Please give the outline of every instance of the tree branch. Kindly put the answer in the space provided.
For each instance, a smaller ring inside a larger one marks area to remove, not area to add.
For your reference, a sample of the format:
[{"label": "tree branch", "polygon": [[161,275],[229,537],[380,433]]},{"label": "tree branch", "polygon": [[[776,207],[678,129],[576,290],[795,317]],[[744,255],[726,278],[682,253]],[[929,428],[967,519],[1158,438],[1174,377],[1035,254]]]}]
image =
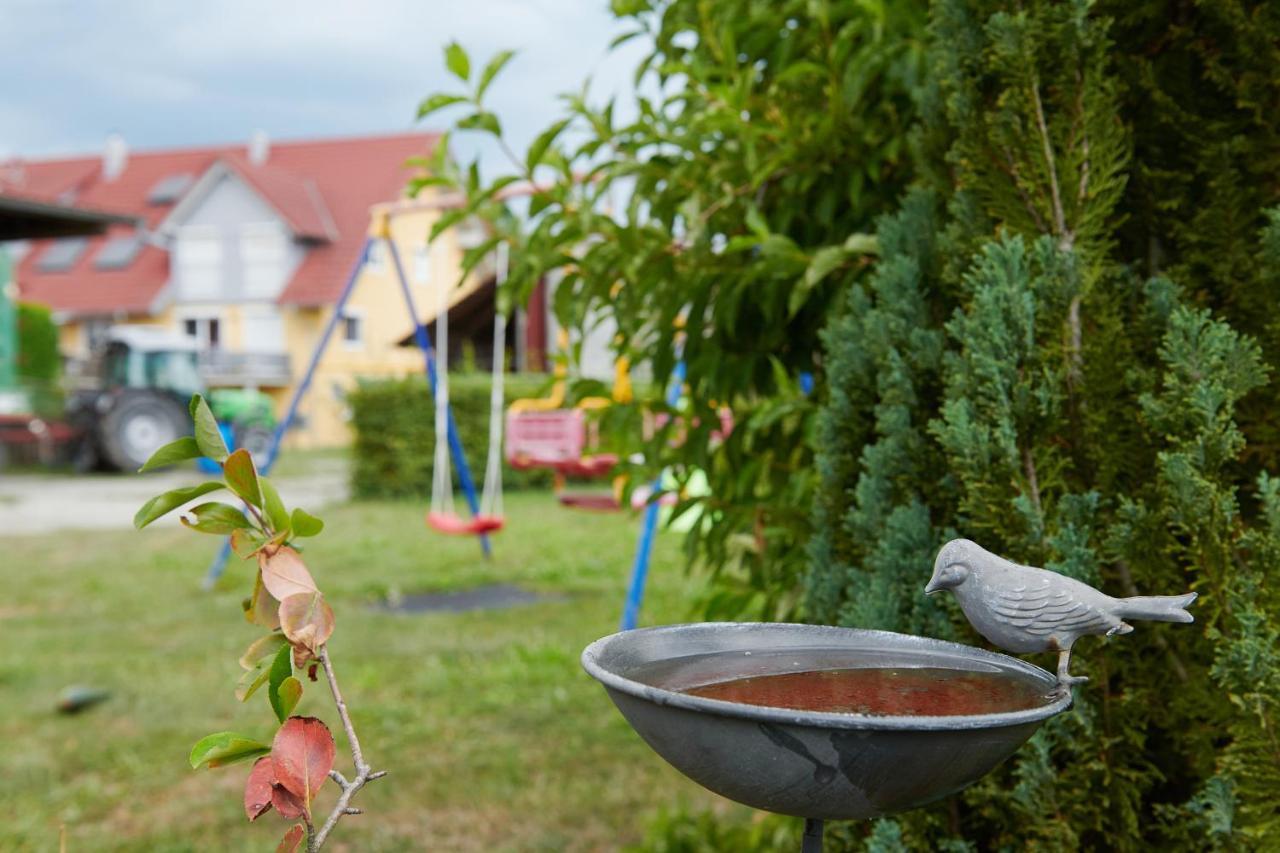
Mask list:
[{"label": "tree branch", "polygon": [[1036,468],[1029,448],[1024,448],[1022,453],[1023,459],[1024,471],[1027,478],[1032,502],[1038,516],[1043,517],[1043,512]]},{"label": "tree branch", "polygon": [[1059,238],[1059,248],[1065,251],[1073,247],[1074,235],[1068,230],[1056,172],[1056,161],[1045,118],[1038,80],[1031,84],[1031,92],[1034,105],[1037,125],[1048,170],[1053,211],[1056,231]]},{"label": "tree branch", "polygon": [[338,770],[332,770],[329,775],[342,791],[332,810],[318,832],[314,832],[308,822],[308,853],[320,850],[332,830],[343,816],[361,814],[360,810],[349,806],[353,797],[368,782],[386,775],[386,771],[372,771],[365,759],[345,702],[337,681],[326,647],[322,647],[317,657],[324,670],[329,687],[351,750],[356,775],[349,782]]}]

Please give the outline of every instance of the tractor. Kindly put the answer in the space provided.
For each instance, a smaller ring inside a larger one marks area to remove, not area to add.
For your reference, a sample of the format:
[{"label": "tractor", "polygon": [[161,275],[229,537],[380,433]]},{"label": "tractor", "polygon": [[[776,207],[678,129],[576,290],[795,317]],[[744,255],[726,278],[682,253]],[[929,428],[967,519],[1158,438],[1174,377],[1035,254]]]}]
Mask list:
[{"label": "tractor", "polygon": [[80,471],[103,467],[121,470],[136,470],[161,446],[191,432],[188,402],[194,393],[204,394],[217,420],[228,433],[229,445],[247,449],[257,458],[262,458],[271,443],[275,424],[274,408],[269,398],[257,390],[207,389],[201,376],[198,346],[192,339],[155,327],[136,325],[110,328],[91,373],[91,388],[70,394],[66,417],[82,436],[74,462]]}]

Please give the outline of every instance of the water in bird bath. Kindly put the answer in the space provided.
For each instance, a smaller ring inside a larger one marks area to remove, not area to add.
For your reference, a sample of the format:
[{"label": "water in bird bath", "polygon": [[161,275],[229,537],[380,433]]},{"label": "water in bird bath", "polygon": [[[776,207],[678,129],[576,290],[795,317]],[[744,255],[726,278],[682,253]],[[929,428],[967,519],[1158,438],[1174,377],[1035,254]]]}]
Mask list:
[{"label": "water in bird bath", "polygon": [[1040,707],[1055,700],[1043,684],[996,667],[980,668],[938,666],[936,659],[918,667],[898,654],[893,666],[864,651],[855,656],[826,649],[795,649],[784,652],[718,653],[680,657],[644,667],[628,675],[638,681],[693,696],[758,706],[816,712],[890,716],[959,716],[1006,713]]},{"label": "water in bird bath", "polygon": [[742,678],[712,683],[683,691],[695,696],[761,706],[820,712],[907,716],[946,716],[997,713],[1034,708],[1045,702],[1045,692],[1041,686],[1004,675],[935,668],[855,668],[851,669],[813,670]]}]

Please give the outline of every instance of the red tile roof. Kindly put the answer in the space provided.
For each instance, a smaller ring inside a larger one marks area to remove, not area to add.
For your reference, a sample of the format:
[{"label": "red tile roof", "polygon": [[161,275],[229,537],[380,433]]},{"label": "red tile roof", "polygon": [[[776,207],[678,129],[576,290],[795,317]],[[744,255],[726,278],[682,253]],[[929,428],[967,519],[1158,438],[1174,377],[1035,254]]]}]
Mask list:
[{"label": "red tile roof", "polygon": [[[130,152],[123,172],[113,181],[103,181],[100,156],[0,164],[0,187],[26,195],[74,200],[75,205],[135,214],[152,230],[171,212],[173,205],[150,205],[146,199],[155,185],[169,176],[186,173],[198,178],[219,161],[237,173],[277,211],[298,236],[314,242],[279,298],[279,303],[312,306],[335,302],[362,246],[372,204],[399,199],[413,170],[404,165],[408,158],[428,155],[440,137],[433,133],[404,134],[311,141],[272,141],[267,162],[261,166],[250,164],[245,146],[224,146],[193,149]],[[19,266],[17,278],[23,298],[72,314],[149,313],[169,280],[169,252],[156,245],[146,245],[131,264],[123,270],[97,270],[92,262],[105,240],[130,232],[128,226],[117,226],[103,237],[94,237],[75,264],[64,272],[41,272],[37,265],[48,241],[35,242]]]}]

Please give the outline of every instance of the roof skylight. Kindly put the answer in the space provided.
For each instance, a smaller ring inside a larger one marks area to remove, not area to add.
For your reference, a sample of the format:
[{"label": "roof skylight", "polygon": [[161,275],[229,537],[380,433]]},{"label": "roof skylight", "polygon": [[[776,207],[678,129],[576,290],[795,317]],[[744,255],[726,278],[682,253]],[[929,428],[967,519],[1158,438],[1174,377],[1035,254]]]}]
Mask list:
[{"label": "roof skylight", "polygon": [[65,272],[75,265],[85,250],[87,243],[87,239],[82,237],[74,237],[55,240],[37,261],[36,266],[40,272]]},{"label": "roof skylight", "polygon": [[187,173],[171,174],[162,179],[151,188],[147,198],[147,203],[151,205],[166,205],[175,203],[194,182],[194,175]]}]

